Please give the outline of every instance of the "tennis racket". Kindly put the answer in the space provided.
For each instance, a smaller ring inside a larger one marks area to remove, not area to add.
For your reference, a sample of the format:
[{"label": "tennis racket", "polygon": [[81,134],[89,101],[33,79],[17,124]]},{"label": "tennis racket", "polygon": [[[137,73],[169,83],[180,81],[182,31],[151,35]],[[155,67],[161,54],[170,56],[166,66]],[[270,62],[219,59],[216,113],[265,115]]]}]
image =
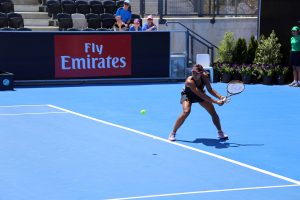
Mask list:
[{"label": "tennis racket", "polygon": [[225,98],[223,98],[223,100],[225,103],[229,103],[231,100],[231,96],[239,94],[244,91],[245,87],[244,83],[242,81],[238,80],[233,80],[229,82],[227,86],[227,94]]}]

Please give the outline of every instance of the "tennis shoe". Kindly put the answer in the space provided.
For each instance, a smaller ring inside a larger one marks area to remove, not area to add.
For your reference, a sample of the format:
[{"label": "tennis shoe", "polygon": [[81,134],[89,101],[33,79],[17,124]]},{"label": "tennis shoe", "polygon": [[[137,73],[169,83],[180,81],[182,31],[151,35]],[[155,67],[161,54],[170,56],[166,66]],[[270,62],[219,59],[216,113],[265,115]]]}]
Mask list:
[{"label": "tennis shoe", "polygon": [[174,133],[170,133],[169,136],[168,140],[171,141],[176,141],[176,134]]},{"label": "tennis shoe", "polygon": [[221,140],[226,141],[224,140],[229,140],[229,136],[227,135],[223,132],[218,132],[218,136],[219,134],[218,138]]},{"label": "tennis shoe", "polygon": [[293,82],[289,84],[289,86],[296,87],[298,87],[299,84],[295,81],[293,81]]}]

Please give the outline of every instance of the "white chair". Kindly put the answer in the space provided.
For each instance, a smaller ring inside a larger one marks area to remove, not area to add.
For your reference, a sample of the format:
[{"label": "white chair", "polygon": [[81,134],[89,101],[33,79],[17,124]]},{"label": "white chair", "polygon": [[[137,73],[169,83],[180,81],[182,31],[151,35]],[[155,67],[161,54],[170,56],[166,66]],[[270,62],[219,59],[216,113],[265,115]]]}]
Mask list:
[{"label": "white chair", "polygon": [[201,64],[205,70],[209,71],[210,79],[211,82],[213,82],[213,67],[210,66],[210,55],[208,54],[197,54],[196,57],[196,64]]},{"label": "white chair", "polygon": [[73,23],[73,28],[79,29],[83,29],[87,28],[87,21],[84,14],[76,13],[72,14],[71,16]]}]

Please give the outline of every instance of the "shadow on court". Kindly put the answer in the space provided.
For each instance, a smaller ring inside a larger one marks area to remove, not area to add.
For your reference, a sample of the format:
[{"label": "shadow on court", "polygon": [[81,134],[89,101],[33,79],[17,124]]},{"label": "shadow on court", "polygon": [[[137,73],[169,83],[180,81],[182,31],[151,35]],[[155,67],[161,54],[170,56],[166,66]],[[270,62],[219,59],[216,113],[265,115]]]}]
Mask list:
[{"label": "shadow on court", "polygon": [[207,138],[198,138],[192,141],[180,140],[176,140],[180,142],[193,143],[201,143],[206,146],[209,146],[214,147],[218,149],[229,148],[235,147],[248,146],[264,146],[264,144],[245,144],[233,143],[227,142],[223,140]]}]

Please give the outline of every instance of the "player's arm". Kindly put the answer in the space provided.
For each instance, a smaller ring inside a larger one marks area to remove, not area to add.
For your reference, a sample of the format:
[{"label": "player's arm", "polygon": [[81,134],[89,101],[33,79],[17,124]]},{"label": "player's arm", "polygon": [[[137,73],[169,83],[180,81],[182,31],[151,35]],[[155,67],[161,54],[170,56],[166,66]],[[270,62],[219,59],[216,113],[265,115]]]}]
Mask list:
[{"label": "player's arm", "polygon": [[208,92],[215,97],[221,100],[224,98],[223,96],[218,93],[218,92],[213,89],[211,85],[208,77],[206,75],[204,78],[203,76],[204,83],[205,81],[205,85],[206,87]]},{"label": "player's arm", "polygon": [[206,101],[220,105],[223,105],[224,103],[224,102],[220,100],[216,100],[208,96],[203,92],[198,89],[193,81],[189,80],[187,80],[186,83],[187,86],[198,96]]}]

